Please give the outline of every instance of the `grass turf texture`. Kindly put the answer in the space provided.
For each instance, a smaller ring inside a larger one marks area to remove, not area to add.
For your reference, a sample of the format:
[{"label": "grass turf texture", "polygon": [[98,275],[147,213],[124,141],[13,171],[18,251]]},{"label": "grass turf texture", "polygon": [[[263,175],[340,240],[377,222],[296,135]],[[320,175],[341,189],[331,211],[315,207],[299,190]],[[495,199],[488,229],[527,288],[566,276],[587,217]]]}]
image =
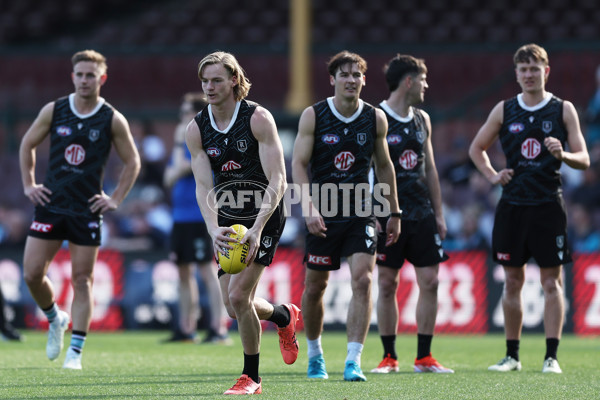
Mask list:
[{"label": "grass turf texture", "polygon": [[[474,399],[597,399],[600,395],[600,339],[565,335],[561,341],[558,356],[564,373],[560,375],[540,373],[546,344],[542,335],[524,335],[521,344],[521,360],[524,368],[521,372],[497,373],[487,371],[487,367],[504,356],[504,337],[498,333],[481,336],[436,336],[433,343],[433,355],[444,365],[455,370],[456,374],[417,374],[411,371],[416,350],[416,335],[399,335],[396,343],[401,373],[382,375],[368,373],[381,361],[382,349],[377,333],[369,333],[362,358],[362,366],[368,382],[344,382],[342,377],[346,350],[346,338],[344,332],[325,332],[323,339],[326,364],[330,379],[326,381],[306,379],[306,338],[299,333],[300,355],[296,363],[290,366],[284,364],[279,353],[278,338],[275,332],[267,331],[263,336],[260,371],[263,379],[263,399],[270,399]],[[85,346],[82,371],[62,370],[62,364],[70,333],[65,337],[65,349],[57,361],[51,363],[45,356],[46,335],[42,332],[24,331],[26,341],[22,343],[0,342],[0,399],[224,399],[222,393],[236,381],[242,371],[242,352],[239,336],[232,332],[235,344],[231,346],[184,344],[160,344],[159,340],[167,336],[168,332],[130,332],[108,333],[92,332]]]}]

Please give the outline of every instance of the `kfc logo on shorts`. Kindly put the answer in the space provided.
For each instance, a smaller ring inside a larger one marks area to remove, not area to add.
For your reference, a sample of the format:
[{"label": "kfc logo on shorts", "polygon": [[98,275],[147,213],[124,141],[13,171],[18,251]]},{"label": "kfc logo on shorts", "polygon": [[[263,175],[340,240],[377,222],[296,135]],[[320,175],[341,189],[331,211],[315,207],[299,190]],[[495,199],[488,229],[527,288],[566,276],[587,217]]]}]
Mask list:
[{"label": "kfc logo on shorts", "polygon": [[85,159],[86,152],[84,148],[80,145],[76,144],[72,144],[65,149],[64,155],[65,159],[69,164],[74,165],[78,165],[82,163]]},{"label": "kfc logo on shorts", "polygon": [[508,253],[504,253],[498,252],[496,256],[498,260],[503,261],[510,261],[510,254]]},{"label": "kfc logo on shorts", "polygon": [[386,254],[377,253],[376,257],[377,261],[381,262],[385,262],[386,260]]},{"label": "kfc logo on shorts", "polygon": [[206,150],[207,155],[211,157],[216,157],[220,155],[221,153],[219,149],[214,147],[211,147]]},{"label": "kfc logo on shorts", "polygon": [[241,165],[231,160],[222,165],[221,171],[229,171],[234,170],[241,169]]},{"label": "kfc logo on shorts", "polygon": [[94,221],[88,223],[88,228],[91,229],[98,229],[100,226],[98,222]]},{"label": "kfc logo on shorts", "polygon": [[33,221],[30,227],[31,230],[44,233],[48,233],[48,232],[52,231],[53,226],[52,224],[48,224],[42,223],[35,221]]},{"label": "kfc logo on shorts", "polygon": [[355,157],[352,153],[347,151],[344,151],[339,153],[339,154],[335,156],[334,163],[337,169],[342,171],[346,171],[350,169],[354,163],[355,161]]},{"label": "kfc logo on shorts", "polygon": [[338,136],[334,134],[327,134],[322,137],[322,141],[327,144],[335,144],[339,142],[340,140],[339,136]]},{"label": "kfc logo on shorts", "polygon": [[402,154],[399,159],[399,162],[400,166],[406,170],[410,170],[417,166],[418,157],[417,154],[412,150],[405,150]]},{"label": "kfc logo on shorts", "polygon": [[316,265],[328,266],[332,265],[331,257],[327,256],[318,256],[316,255],[308,254],[308,263]]},{"label": "kfc logo on shorts", "polygon": [[521,123],[512,123],[508,128],[509,132],[515,134],[522,132],[524,129],[524,125]]},{"label": "kfc logo on shorts", "polygon": [[533,138],[529,138],[523,142],[521,146],[521,153],[524,158],[529,159],[534,159],[540,154],[541,150],[541,145],[539,141]]}]

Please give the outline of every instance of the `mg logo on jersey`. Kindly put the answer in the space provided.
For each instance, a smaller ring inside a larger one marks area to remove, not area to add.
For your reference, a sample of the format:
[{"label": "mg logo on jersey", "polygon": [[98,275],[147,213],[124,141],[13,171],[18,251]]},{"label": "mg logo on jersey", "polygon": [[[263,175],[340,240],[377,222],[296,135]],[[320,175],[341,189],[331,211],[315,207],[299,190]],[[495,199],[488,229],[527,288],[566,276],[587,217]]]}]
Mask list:
[{"label": "mg logo on jersey", "polygon": [[222,165],[221,171],[227,171],[236,170],[241,168],[241,165],[231,160],[229,161],[228,161]]},{"label": "mg logo on jersey", "polygon": [[58,135],[63,137],[71,135],[72,131],[71,130],[68,126],[59,126],[56,131]]},{"label": "mg logo on jersey", "polygon": [[324,265],[328,266],[332,265],[331,257],[327,256],[320,256],[309,254],[308,255],[308,263],[318,265]]},{"label": "mg logo on jersey", "polygon": [[339,153],[339,154],[335,156],[334,163],[337,169],[342,171],[346,171],[350,169],[354,163],[355,161],[355,157],[352,153],[347,151],[344,151]]},{"label": "mg logo on jersey", "polygon": [[515,134],[519,133],[523,131],[525,127],[524,126],[522,123],[512,123],[508,128],[509,132]]},{"label": "mg logo on jersey", "polygon": [[402,138],[401,136],[396,134],[392,134],[387,136],[387,141],[389,145],[396,145],[401,143],[402,142]]},{"label": "mg logo on jersey", "polygon": [[85,159],[85,155],[86,153],[84,149],[81,145],[76,144],[72,144],[65,149],[64,157],[67,162],[72,165],[78,165],[82,163]]},{"label": "mg logo on jersey", "polygon": [[405,150],[402,154],[399,159],[399,164],[406,170],[410,170],[414,168],[417,164],[418,158],[417,154],[412,150],[408,149],[410,150]]},{"label": "mg logo on jersey", "polygon": [[211,157],[216,157],[220,155],[221,153],[221,152],[218,148],[212,147],[206,150],[207,155]]},{"label": "mg logo on jersey", "polygon": [[322,140],[324,143],[329,144],[337,144],[340,140],[339,136],[338,136],[334,134],[325,134],[327,135],[323,135]]},{"label": "mg logo on jersey", "polygon": [[541,145],[539,141],[533,138],[529,138],[523,142],[521,146],[521,153],[524,158],[529,159],[534,159],[540,154],[541,150]]},{"label": "mg logo on jersey", "polygon": [[54,225],[42,223],[35,221],[33,221],[30,227],[31,230],[39,232],[47,233],[51,231]]}]

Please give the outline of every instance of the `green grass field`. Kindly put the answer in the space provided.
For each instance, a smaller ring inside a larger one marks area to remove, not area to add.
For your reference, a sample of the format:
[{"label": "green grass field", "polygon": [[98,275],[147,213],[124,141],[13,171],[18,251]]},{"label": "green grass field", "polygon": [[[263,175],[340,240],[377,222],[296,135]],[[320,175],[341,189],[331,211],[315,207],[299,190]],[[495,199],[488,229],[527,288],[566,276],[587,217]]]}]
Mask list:
[{"label": "green grass field", "polygon": [[[299,359],[293,366],[285,365],[280,357],[276,333],[269,331],[264,334],[261,355],[261,371],[264,399],[504,399],[600,399],[600,339],[564,335],[559,350],[559,360],[564,373],[559,375],[541,373],[545,342],[542,335],[525,335],[521,344],[522,372],[490,373],[486,368],[504,356],[504,339],[502,335],[466,336],[439,336],[434,339],[433,355],[448,367],[455,369],[456,374],[416,374],[411,371],[416,349],[416,337],[412,335],[398,336],[397,345],[401,370],[399,374],[377,375],[367,373],[380,362],[382,352],[379,337],[374,333],[369,334],[362,357],[362,366],[367,376],[368,382],[345,382],[342,377],[346,348],[345,334],[341,332],[325,332],[323,342],[327,367],[330,377],[326,382],[306,379],[307,358],[305,336],[300,332],[299,339],[301,347]],[[224,398],[222,393],[232,385],[242,372],[242,352],[239,337],[233,332],[235,344],[229,347],[212,345],[178,344],[159,344],[159,340],[167,336],[168,332],[91,333],[85,347],[82,371],[62,370],[63,353],[55,363],[48,361],[45,354],[45,333],[25,331],[26,341],[22,343],[0,342],[0,399],[203,399]],[[67,333],[66,345],[70,337]]]}]

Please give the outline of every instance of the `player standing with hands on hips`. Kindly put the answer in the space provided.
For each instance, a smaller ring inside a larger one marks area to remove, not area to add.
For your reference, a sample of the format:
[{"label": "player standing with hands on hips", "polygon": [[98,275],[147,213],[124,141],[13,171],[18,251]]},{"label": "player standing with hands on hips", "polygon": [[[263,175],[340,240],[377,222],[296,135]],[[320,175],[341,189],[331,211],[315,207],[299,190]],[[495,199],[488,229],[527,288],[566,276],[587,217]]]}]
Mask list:
[{"label": "player standing with hands on hips", "polygon": [[[71,75],[76,92],[45,105],[23,138],[20,147],[20,166],[25,195],[35,204],[35,213],[26,242],[24,256],[24,278],[35,301],[49,319],[49,330],[46,350],[49,360],[57,359],[63,347],[64,332],[69,326],[69,314],[58,308],[52,283],[46,275],[51,262],[61,247],[64,240],[68,241],[72,267],[71,279],[74,295],[71,312],[73,322],[71,342],[63,365],[65,369],[81,369],[81,355],[91,321],[93,305],[92,285],[94,268],[101,240],[102,213],[116,209],[131,189],[140,170],[140,159],[126,119],[100,96],[100,89],[107,79],[107,68],[105,56],[93,50],[83,50],[72,56],[73,71]],[[115,189],[109,197],[103,190],[103,175],[112,145],[124,165]],[[35,177],[36,149],[50,135],[49,165],[44,183],[38,184]]]},{"label": "player standing with hands on hips", "polygon": [[[237,320],[244,353],[244,367],[242,375],[225,394],[258,394],[262,392],[262,384],[259,374],[259,355],[261,339],[261,320],[273,321],[278,327],[281,354],[288,365],[296,361],[298,350],[295,328],[300,309],[292,304],[274,306],[264,299],[255,297],[257,286],[266,266],[270,265],[285,224],[283,197],[286,187],[283,150],[274,120],[270,112],[256,103],[245,100],[251,84],[237,60],[231,53],[215,52],[203,58],[198,65],[198,74],[209,105],[203,109],[187,127],[186,142],[191,154],[191,164],[196,183],[196,197],[213,243],[215,254],[232,248],[228,235],[237,233],[230,226],[236,224],[245,225],[248,229],[241,242],[249,244],[249,252],[246,259],[247,267],[238,274],[230,275],[220,269],[218,274],[226,309],[231,317]],[[253,194],[234,204],[217,204],[219,194],[224,193],[236,197],[236,190]],[[254,198],[257,188],[261,188],[262,201]]]},{"label": "player standing with hands on hips", "polygon": [[[523,319],[523,308],[521,294],[525,279],[525,265],[531,256],[540,267],[540,278],[545,301],[544,320],[546,347],[542,373],[563,373],[557,361],[557,351],[562,331],[564,312],[562,265],[572,261],[566,237],[567,219],[562,193],[560,169],[562,162],[575,169],[587,169],[590,161],[576,111],[572,103],[561,99],[546,91],[545,86],[550,73],[549,60],[546,50],[535,44],[527,44],[517,50],[513,58],[517,81],[523,91],[513,98],[499,102],[493,109],[471,144],[469,154],[478,169],[492,184],[499,184],[503,187],[501,199],[497,206],[492,238],[493,259],[504,267],[505,283],[502,301],[505,324],[507,356],[487,369],[501,372],[521,370],[519,350]],[[491,164],[487,151],[496,140],[500,140],[506,159],[506,167],[498,172]]]}]

